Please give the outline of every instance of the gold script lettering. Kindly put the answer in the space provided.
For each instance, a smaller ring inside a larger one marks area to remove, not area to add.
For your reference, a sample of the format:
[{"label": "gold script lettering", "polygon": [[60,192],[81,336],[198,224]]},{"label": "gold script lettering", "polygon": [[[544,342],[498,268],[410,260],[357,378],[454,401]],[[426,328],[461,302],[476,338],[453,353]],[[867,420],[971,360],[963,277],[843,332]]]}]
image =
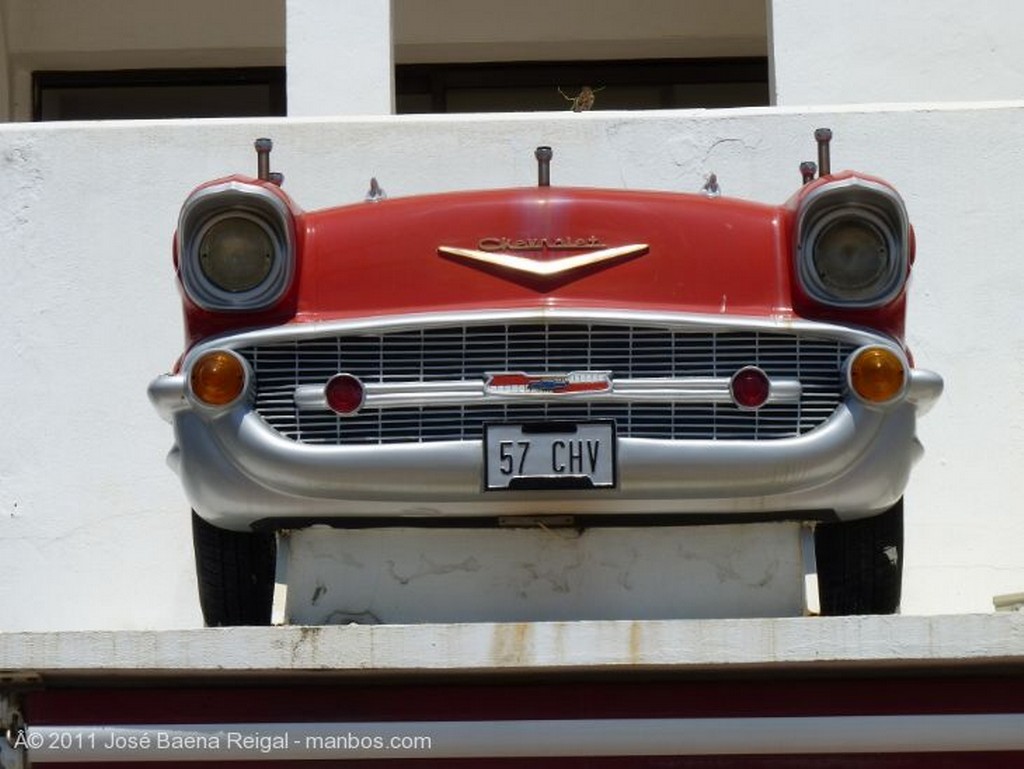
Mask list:
[{"label": "gold script lettering", "polygon": [[511,251],[577,250],[596,250],[608,248],[596,235],[588,238],[578,237],[552,238],[525,238],[513,239],[506,237],[489,237],[481,238],[478,242],[478,249],[488,252]]}]

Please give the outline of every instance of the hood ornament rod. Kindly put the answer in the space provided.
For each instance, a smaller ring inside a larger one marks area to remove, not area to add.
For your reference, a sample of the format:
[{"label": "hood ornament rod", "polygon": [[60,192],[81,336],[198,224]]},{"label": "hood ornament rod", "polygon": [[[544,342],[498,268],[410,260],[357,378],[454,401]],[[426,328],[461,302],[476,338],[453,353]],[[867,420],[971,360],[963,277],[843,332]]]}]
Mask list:
[{"label": "hood ornament rod", "polygon": [[273,145],[271,138],[259,138],[255,140],[254,145],[257,155],[257,178],[263,181],[268,181],[278,186],[282,185],[284,177],[283,174],[270,171],[270,155]]},{"label": "hood ornament rod", "polygon": [[551,146],[539,146],[535,151],[535,156],[538,163],[538,187],[546,187],[550,186],[550,162],[553,156],[553,152]]},{"label": "hood ornament rod", "polygon": [[802,180],[804,185],[808,184],[814,180],[817,172],[817,165],[812,161],[805,161],[800,164],[800,169]]},{"label": "hood ornament rod", "polygon": [[828,128],[820,128],[815,130],[814,136],[818,146],[818,165],[819,177],[827,176],[831,174],[830,154],[830,143],[832,139],[832,131]]},{"label": "hood ornament rod", "polygon": [[258,168],[257,177],[261,180],[266,181],[270,181],[270,155],[273,145],[272,140],[268,138],[259,138],[255,140],[254,145],[257,154]]}]

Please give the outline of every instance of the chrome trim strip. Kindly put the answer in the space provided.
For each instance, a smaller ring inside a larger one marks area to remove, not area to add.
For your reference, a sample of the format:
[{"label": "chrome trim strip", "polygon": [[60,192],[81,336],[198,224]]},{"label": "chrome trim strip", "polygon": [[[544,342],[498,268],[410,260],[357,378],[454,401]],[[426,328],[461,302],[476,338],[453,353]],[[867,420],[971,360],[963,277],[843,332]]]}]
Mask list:
[{"label": "chrome trim strip", "polygon": [[195,346],[187,354],[183,364],[186,369],[196,357],[208,349],[220,347],[237,348],[263,343],[288,342],[312,337],[348,334],[379,334],[452,325],[482,325],[498,323],[539,323],[550,322],[583,323],[594,322],[615,325],[644,325],[674,330],[731,332],[756,331],[813,336],[842,341],[858,346],[873,344],[895,344],[890,337],[869,329],[805,320],[781,314],[775,317],[725,316],[701,314],[621,310],[603,310],[541,307],[521,310],[432,312],[355,318],[324,322],[297,323],[269,328],[212,337]]},{"label": "chrome trim strip", "polygon": [[932,371],[921,369],[911,369],[909,373],[909,379],[906,391],[907,400],[917,407],[918,415],[924,415],[931,409],[942,393],[944,388],[944,381],[940,375]]},{"label": "chrome trim strip", "polygon": [[[483,381],[364,383],[365,395],[363,409],[380,409],[419,406],[506,404],[523,404],[540,402],[658,402],[727,404],[732,402],[729,377],[695,377],[687,378],[615,379],[611,391],[567,394],[547,393],[489,393]],[[323,385],[302,385],[295,388],[295,406],[301,411],[320,411],[328,409]],[[802,391],[800,382],[792,379],[771,380],[771,391],[767,404],[798,402]]]},{"label": "chrome trim strip", "polygon": [[147,392],[150,401],[162,419],[171,424],[176,413],[189,410],[192,406],[185,396],[187,384],[184,376],[180,374],[165,374],[159,376],[150,383]]},{"label": "chrome trim strip", "polygon": [[[483,382],[448,381],[442,382],[364,383],[365,393],[363,408],[385,408],[412,405],[456,405],[483,399],[485,394]],[[301,411],[320,411],[328,409],[323,385],[300,385],[295,388],[294,397],[296,408]]]}]

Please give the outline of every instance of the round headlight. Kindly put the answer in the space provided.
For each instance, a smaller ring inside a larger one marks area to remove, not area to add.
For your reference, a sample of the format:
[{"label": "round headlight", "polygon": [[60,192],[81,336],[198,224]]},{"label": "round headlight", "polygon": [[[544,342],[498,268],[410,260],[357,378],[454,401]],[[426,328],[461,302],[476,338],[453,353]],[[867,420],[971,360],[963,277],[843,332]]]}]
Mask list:
[{"label": "round headlight", "polygon": [[874,299],[884,288],[890,279],[891,251],[888,239],[883,232],[867,220],[858,218],[844,218],[835,220],[823,227],[815,240],[811,257],[816,276],[826,291],[846,300],[860,301]]},{"label": "round headlight", "polygon": [[264,282],[271,273],[276,253],[274,242],[265,225],[257,219],[243,214],[234,213],[213,220],[204,230],[199,239],[198,254],[200,266],[204,276],[217,287],[227,292],[236,293],[250,291]]},{"label": "round headlight", "polygon": [[879,307],[898,298],[908,278],[910,232],[904,205],[896,192],[883,183],[851,175],[830,181],[812,189],[801,203],[798,216],[795,255],[797,273],[803,288],[812,300],[825,305],[848,308],[868,308]]},{"label": "round headlight", "polygon": [[221,312],[253,312],[268,309],[284,297],[295,275],[296,249],[293,233],[295,222],[293,212],[277,190],[248,182],[232,180],[199,188],[184,203],[179,219],[177,235],[178,265],[182,286],[189,299],[203,310]]}]

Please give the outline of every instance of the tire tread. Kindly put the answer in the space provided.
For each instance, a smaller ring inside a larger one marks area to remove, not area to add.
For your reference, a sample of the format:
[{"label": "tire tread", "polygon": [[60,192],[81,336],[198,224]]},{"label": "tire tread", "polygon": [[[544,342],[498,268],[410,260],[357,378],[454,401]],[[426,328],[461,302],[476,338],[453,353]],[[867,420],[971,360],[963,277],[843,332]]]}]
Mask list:
[{"label": "tire tread", "polygon": [[206,626],[269,625],[271,620],[276,564],[276,537],[270,532],[238,532],[222,529],[206,521],[193,511],[192,520],[197,579],[201,608]]},{"label": "tire tread", "polygon": [[903,556],[903,499],[894,505],[879,515],[852,521],[819,525],[815,532],[815,542],[821,615],[840,616],[863,614],[895,614],[900,608]]}]

